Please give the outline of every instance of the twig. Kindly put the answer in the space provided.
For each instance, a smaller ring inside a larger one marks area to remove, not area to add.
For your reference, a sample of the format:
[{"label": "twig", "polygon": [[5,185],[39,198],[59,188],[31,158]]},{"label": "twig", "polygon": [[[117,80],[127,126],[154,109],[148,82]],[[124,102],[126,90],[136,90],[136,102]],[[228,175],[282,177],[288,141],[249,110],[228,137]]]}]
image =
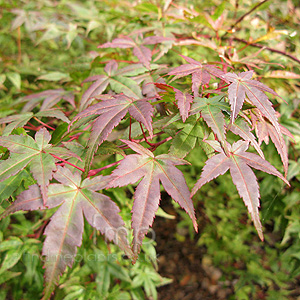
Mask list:
[{"label": "twig", "polygon": [[39,118],[33,117],[36,121],[48,128],[52,130],[54,130],[56,129],[52,127],[38,119]]},{"label": "twig", "polygon": [[[215,91],[220,90],[229,86],[231,84],[226,84],[228,85],[222,86],[214,90]],[[207,98],[212,94],[210,93],[209,93],[204,96]]]},{"label": "twig", "polygon": [[141,122],[139,122],[140,124],[141,129],[146,143],[150,146],[152,147],[154,144],[148,141],[146,135],[142,126]]},{"label": "twig", "polygon": [[[140,143],[145,141],[145,138],[137,139],[133,139],[132,137],[131,141],[136,143]],[[155,134],[153,134],[153,138],[161,135],[165,133],[164,131],[161,131]],[[129,148],[126,144],[122,144],[124,145],[117,146],[118,148],[125,149],[129,149]]]},{"label": "twig", "polygon": [[22,59],[21,44],[21,32],[20,25],[17,29],[18,36],[17,40],[18,52],[18,57],[17,61],[19,65],[20,64]]},{"label": "twig", "polygon": [[[286,52],[282,51],[273,48],[267,47],[259,44],[253,43],[249,43],[251,42],[235,37],[225,37],[226,34],[224,34],[221,38],[234,40],[243,43],[248,45],[246,46],[251,46],[262,49],[262,48],[267,50],[271,52],[277,53],[285,56],[288,57],[293,60],[300,64],[300,59]],[[182,39],[195,39],[194,36],[186,36]],[[210,39],[212,39],[212,36],[208,35],[206,35],[205,38]],[[200,34],[199,36],[201,36]]]},{"label": "twig", "polygon": [[93,176],[104,170],[114,166],[120,163],[121,160],[117,161],[108,165],[107,165],[104,167],[92,170],[89,171],[88,176],[89,177]]},{"label": "twig", "polygon": [[170,136],[161,141],[154,144],[153,143],[151,149],[154,151],[158,146],[172,139],[174,137]]},{"label": "twig", "polygon": [[52,156],[60,161],[65,162],[63,163],[68,164],[81,171],[84,172],[84,169],[81,168],[67,161],[66,160],[59,157],[51,153],[50,153]]},{"label": "twig", "polygon": [[145,139],[145,142],[151,147],[149,148],[152,152],[153,151],[160,145],[172,139],[173,137],[171,136],[161,141],[156,143],[152,143],[148,141],[145,134],[142,126],[140,122],[140,125],[143,133],[143,135]]},{"label": "twig", "polygon": [[254,6],[251,10],[247,12],[243,15],[231,26],[230,30],[226,32],[223,36],[224,37],[236,27],[236,25],[240,23],[244,18],[250,14],[260,6],[265,3],[269,1],[270,0],[265,0],[261,2]]},{"label": "twig", "polygon": [[255,43],[250,43],[247,41],[239,38],[233,37],[232,39],[239,42],[246,44],[249,46],[255,47],[258,48],[262,48],[271,52],[277,53],[285,56],[288,57],[293,60],[300,64],[300,59],[299,59],[292,55],[286,52],[282,51],[272,48],[268,47]]},{"label": "twig", "polygon": [[129,133],[129,140],[132,141],[131,133],[132,127],[131,129],[132,124],[132,120],[130,116],[130,120]]},{"label": "twig", "polygon": [[22,127],[25,129],[32,130],[34,131],[38,131],[38,128],[37,127],[29,126],[26,125]]}]

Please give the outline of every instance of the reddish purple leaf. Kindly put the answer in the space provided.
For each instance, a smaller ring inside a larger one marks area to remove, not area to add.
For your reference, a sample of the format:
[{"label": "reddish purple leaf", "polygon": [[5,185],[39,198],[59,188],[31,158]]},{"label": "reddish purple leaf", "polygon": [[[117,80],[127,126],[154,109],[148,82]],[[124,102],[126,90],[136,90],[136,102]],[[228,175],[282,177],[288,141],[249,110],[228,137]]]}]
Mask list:
[{"label": "reddish purple leaf", "polygon": [[[139,99],[142,97],[141,90],[139,86],[133,79],[125,77],[126,75],[139,73],[144,71],[139,64],[135,64],[129,68],[123,68],[117,71],[118,65],[115,60],[111,60],[105,65],[104,69],[107,75],[95,75],[87,78],[83,82],[93,82],[91,86],[85,91],[80,102],[80,111],[84,110],[84,109],[90,105],[92,101],[104,92],[108,85],[110,85],[111,89],[117,93],[124,93],[125,95]],[[133,72],[136,68],[138,71]],[[136,67],[133,69],[132,67]]]},{"label": "reddish purple leaf", "polygon": [[38,93],[29,95],[24,97],[23,100],[27,102],[25,106],[23,107],[22,112],[27,112],[32,111],[34,107],[35,107],[43,100],[44,100],[40,109],[41,110],[47,110],[51,108],[56,104],[62,99],[68,102],[75,108],[74,95],[72,92],[66,91],[63,89],[56,89],[54,90],[48,90]]},{"label": "reddish purple leaf", "polygon": [[201,85],[204,85],[209,83],[210,79],[210,75],[211,75],[224,79],[223,74],[224,76],[224,72],[213,65],[209,65],[203,64],[191,58],[187,57],[183,55],[179,55],[182,57],[190,64],[182,65],[180,66],[175,68],[167,74],[170,75],[176,75],[175,79],[176,78],[178,78],[192,74],[192,88],[195,97],[199,97],[199,89]]},{"label": "reddish purple leaf", "polygon": [[[258,117],[254,125],[255,126],[255,130],[258,137],[259,143],[260,144],[261,144],[263,140],[267,145],[269,142],[269,137],[270,137],[276,148],[279,155],[280,155],[284,168],[285,175],[287,174],[288,168],[288,150],[285,142],[283,138],[282,133],[278,133],[277,129],[273,128],[275,127],[267,121],[258,113]],[[280,131],[282,127],[280,125]]]},{"label": "reddish purple leaf", "polygon": [[150,49],[142,45],[141,46],[133,48],[133,53],[139,60],[142,64],[144,64],[147,69],[150,69],[150,64],[152,57],[152,53]]},{"label": "reddish purple leaf", "polygon": [[207,160],[202,172],[201,177],[193,188],[192,195],[206,183],[220,175],[223,175],[229,168],[233,182],[236,186],[239,194],[247,207],[261,240],[263,240],[262,226],[260,222],[258,209],[259,207],[259,187],[255,175],[250,167],[254,168],[273,175],[277,176],[289,185],[288,181],[268,162],[257,155],[246,151],[248,147],[248,142],[243,141],[239,141],[230,146],[228,143],[227,147],[229,151],[229,155],[226,155],[221,148],[217,148],[220,153]]},{"label": "reddish purple leaf", "polygon": [[255,137],[251,132],[249,125],[243,119],[239,118],[235,120],[235,123],[230,126],[230,130],[235,134],[239,135],[241,137],[246,141],[249,141],[251,144],[263,159],[264,159],[264,155],[258,143],[257,142]]},{"label": "reddish purple leaf", "polygon": [[138,35],[135,42],[132,38],[129,37],[117,38],[112,41],[113,42],[108,42],[102,45],[99,45],[98,48],[133,48],[133,53],[139,60],[147,69],[150,69],[150,64],[152,57],[152,53],[150,49],[144,46],[145,45],[149,45],[161,43],[172,40],[174,39],[170,38],[155,36],[146,37],[144,40],[141,34],[142,39],[140,40],[138,39]]},{"label": "reddish purple leaf", "polygon": [[175,39],[171,37],[155,36],[149,36],[145,38],[144,37],[142,44],[145,45],[149,45],[158,44],[166,42],[172,41]]},{"label": "reddish purple leaf", "polygon": [[132,211],[132,225],[134,236],[134,252],[138,254],[143,239],[149,228],[152,224],[159,205],[160,195],[159,180],[169,195],[184,208],[191,218],[195,229],[197,231],[197,225],[194,211],[193,204],[190,198],[190,193],[182,173],[174,166],[186,163],[185,161],[170,155],[162,155],[154,156],[152,152],[138,144],[128,141],[122,141],[138,154],[127,155],[121,162],[119,166],[112,173],[112,180],[108,186],[111,187],[123,186],[134,183],[143,178],[137,186],[134,196],[134,203]]},{"label": "reddish purple leaf", "polygon": [[205,85],[209,83],[211,78],[209,73],[205,70],[201,70],[201,71],[194,72],[192,75],[192,90],[194,94],[194,97],[199,97],[199,89],[201,85]]},{"label": "reddish purple leaf", "polygon": [[261,83],[256,82],[258,81],[251,80],[254,71],[249,71],[243,72],[237,75],[233,73],[225,73],[224,78],[230,82],[232,82],[228,89],[229,95],[229,99],[231,106],[232,115],[231,116],[231,122],[233,123],[236,117],[240,110],[245,99],[245,93],[248,98],[250,103],[256,106],[261,112],[273,125],[279,134],[281,134],[280,128],[277,119],[276,114],[271,102],[269,101],[267,96],[265,95],[263,91],[266,91],[275,95],[278,94],[272,90]]},{"label": "reddish purple leaf", "polygon": [[106,65],[104,68],[104,71],[109,75],[107,76],[111,76],[113,75],[117,72],[118,68],[118,63],[114,60],[110,60]]},{"label": "reddish purple leaf", "polygon": [[111,132],[120,122],[127,112],[138,121],[144,124],[150,135],[152,138],[153,131],[151,122],[154,108],[147,100],[147,98],[140,99],[136,99],[120,94],[115,96],[111,96],[110,98],[99,103],[91,106],[76,116],[70,125],[80,119],[92,115],[98,115],[98,116],[93,125],[92,132],[89,140],[86,164],[86,172],[88,172],[94,154],[98,147],[108,136]]},{"label": "reddish purple leaf", "polygon": [[15,201],[1,217],[3,217],[20,210],[33,210],[51,208],[61,205],[51,218],[50,222],[47,226],[44,233],[46,237],[43,248],[43,253],[46,257],[45,268],[46,266],[45,275],[46,285],[43,298],[44,300],[49,298],[58,281],[58,277],[62,274],[67,266],[71,267],[76,256],[77,248],[81,246],[84,223],[83,222],[83,214],[90,225],[103,233],[107,239],[115,243],[129,255],[132,256],[132,252],[128,245],[123,219],[119,215],[119,209],[115,203],[107,196],[96,192],[99,188],[105,188],[108,182],[107,177],[100,176],[82,181],[79,173],[73,173],[67,168],[58,167],[57,171],[53,177],[61,184],[49,184],[47,208],[44,206],[39,188],[35,185],[20,194]]},{"label": "reddish purple leaf", "polygon": [[108,42],[98,46],[98,48],[130,48],[135,46],[136,45],[132,38],[128,37],[125,37],[121,38],[117,38],[112,41],[113,42]]},{"label": "reddish purple leaf", "polygon": [[185,122],[189,114],[191,103],[193,102],[193,98],[190,94],[181,92],[180,90],[174,88],[175,94],[175,99],[177,100],[177,104],[179,109],[180,114],[182,118],[183,122]]}]

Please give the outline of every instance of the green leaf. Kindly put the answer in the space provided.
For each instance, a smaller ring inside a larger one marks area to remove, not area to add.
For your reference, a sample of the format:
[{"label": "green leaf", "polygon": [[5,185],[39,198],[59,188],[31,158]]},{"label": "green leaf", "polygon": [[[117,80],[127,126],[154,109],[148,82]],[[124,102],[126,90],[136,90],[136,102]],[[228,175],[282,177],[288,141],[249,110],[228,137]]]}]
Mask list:
[{"label": "green leaf", "polygon": [[225,119],[222,110],[227,111],[229,107],[227,103],[220,101],[224,96],[216,96],[211,98],[203,98],[195,97],[194,102],[192,106],[190,111],[191,115],[200,112],[204,120],[217,136],[219,140],[224,142],[226,138],[225,135]]},{"label": "green leaf", "polygon": [[63,123],[59,125],[52,134],[52,139],[51,137],[50,143],[54,145],[58,144],[62,139],[62,138],[67,131],[68,129],[68,125],[67,123]]},{"label": "green leaf", "polygon": [[160,207],[159,207],[156,213],[156,216],[158,216],[168,219],[175,219],[175,216],[167,213]]},{"label": "green leaf", "polygon": [[80,299],[79,297],[83,295],[86,292],[84,288],[80,287],[77,287],[79,288],[75,291],[70,293],[69,292],[67,296],[62,299],[64,300],[75,300]]},{"label": "green leaf", "polygon": [[37,80],[55,81],[59,81],[61,80],[66,81],[70,81],[71,79],[69,75],[70,74],[59,72],[49,72],[49,73],[42,75],[37,78]]},{"label": "green leaf", "polygon": [[6,75],[4,74],[0,74],[0,88],[5,89],[5,86],[3,85],[6,79]]},{"label": "green leaf", "polygon": [[121,280],[127,282],[131,282],[131,279],[129,275],[127,270],[126,269],[115,262],[112,262],[108,260],[107,263],[109,272],[115,277],[120,279]]},{"label": "green leaf", "polygon": [[0,180],[3,180],[18,173],[28,165],[30,166],[30,170],[40,187],[45,202],[46,204],[47,186],[52,178],[52,174],[56,169],[54,158],[49,154],[43,152],[52,146],[49,143],[51,137],[48,131],[44,127],[35,134],[35,140],[29,136],[14,135],[6,137],[0,137],[0,144],[6,147],[10,150],[11,154],[10,158],[1,162],[0,165]]},{"label": "green leaf", "polygon": [[0,278],[4,272],[11,268],[16,264],[18,263],[18,262],[21,258],[23,253],[20,248],[17,248],[10,250],[7,252],[5,257],[0,268]]},{"label": "green leaf", "polygon": [[104,155],[119,154],[125,157],[125,153],[124,150],[123,150],[113,143],[108,141],[104,141],[99,147],[96,153],[98,155]]},{"label": "green leaf", "polygon": [[203,130],[201,126],[198,121],[193,122],[195,123],[185,123],[185,124],[184,128],[180,131],[178,133],[173,140],[172,144],[170,148],[170,154],[171,154],[180,158],[184,158],[195,146],[198,138],[202,140],[204,136]]},{"label": "green leaf", "polygon": [[138,4],[135,8],[136,9],[142,12],[149,12],[158,13],[158,6],[155,5],[151,3],[146,2]]},{"label": "green leaf", "polygon": [[6,240],[0,243],[0,252],[12,249],[16,249],[19,246],[23,245],[23,243],[21,239],[17,237],[11,237],[11,239],[10,240]]},{"label": "green leaf", "polygon": [[22,274],[22,272],[13,272],[8,271],[4,272],[2,275],[1,273],[0,280],[0,285],[9,280],[18,276]]},{"label": "green leaf", "polygon": [[36,117],[47,117],[59,119],[69,124],[70,122],[70,121],[62,111],[53,109],[49,109],[51,110],[47,110],[41,111],[35,114]]},{"label": "green leaf", "polygon": [[8,78],[15,87],[19,90],[21,89],[21,77],[19,73],[11,72],[10,73],[6,73],[7,78]]},{"label": "green leaf", "polygon": [[141,99],[142,97],[141,90],[139,86],[135,81],[130,78],[119,76],[113,76],[115,77],[111,77],[109,81],[112,89],[113,90],[117,93],[123,93],[128,96],[137,99]]},{"label": "green leaf", "polygon": [[99,272],[96,278],[97,290],[100,295],[104,298],[106,298],[105,296],[107,295],[109,290],[110,284],[110,275],[109,271],[108,266],[107,264],[104,264],[100,266]]},{"label": "green leaf", "polygon": [[21,183],[26,175],[27,177],[26,172],[22,171],[21,172],[16,175],[17,176],[12,176],[1,182],[0,183],[0,203],[1,205],[2,201],[7,199],[18,189],[21,184]]},{"label": "green leaf", "polygon": [[86,35],[87,37],[89,33],[93,30],[97,28],[102,26],[102,23],[99,22],[94,20],[91,20],[88,24],[86,28]]},{"label": "green leaf", "polygon": [[58,28],[56,24],[50,24],[48,27],[48,28],[41,38],[37,41],[37,45],[44,41],[48,40],[52,40],[58,37],[64,33],[60,30]]},{"label": "green leaf", "polygon": [[222,14],[224,12],[225,6],[227,2],[228,1],[224,1],[219,5],[218,5],[214,13],[211,17],[213,21],[216,21]]},{"label": "green leaf", "polygon": [[67,48],[71,48],[70,47],[73,41],[77,36],[78,34],[77,29],[77,25],[70,23],[69,26],[69,30],[67,34],[66,35],[67,44]]}]

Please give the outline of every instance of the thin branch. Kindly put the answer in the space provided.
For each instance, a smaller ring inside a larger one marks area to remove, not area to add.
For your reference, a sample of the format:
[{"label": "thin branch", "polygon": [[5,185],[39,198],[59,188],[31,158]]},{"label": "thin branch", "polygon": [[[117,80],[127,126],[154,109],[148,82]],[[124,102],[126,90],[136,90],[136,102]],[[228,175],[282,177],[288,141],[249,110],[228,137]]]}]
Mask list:
[{"label": "thin branch", "polygon": [[121,160],[117,161],[108,165],[104,166],[104,167],[92,170],[89,171],[88,176],[89,177],[93,176],[104,170],[114,166],[120,163]]},{"label": "thin branch", "polygon": [[[144,141],[150,146],[149,150],[153,151],[160,145],[172,139],[173,137],[169,136],[171,137],[166,138],[163,140],[159,142],[155,143],[153,143],[149,142],[147,138],[141,123],[140,121],[140,125],[143,135],[144,138],[140,140],[133,140],[134,142],[138,142],[138,143],[142,141]],[[164,132],[160,132],[156,135],[159,135],[163,133]],[[123,150],[125,147],[123,148],[122,146]]]},{"label": "thin branch", "polygon": [[270,0],[265,0],[255,5],[251,10],[247,12],[243,15],[231,26],[230,30],[226,32],[223,36],[224,38],[227,34],[227,33],[231,32],[236,26],[237,25],[247,16],[250,14],[260,6],[269,1]]},{"label": "thin branch", "polygon": [[[300,64],[300,59],[286,52],[282,51],[272,48],[264,46],[259,44],[253,43],[251,43],[245,40],[235,37],[225,37],[226,34],[225,34],[221,37],[227,40],[230,39],[246,44],[248,45],[246,46],[252,46],[258,48],[262,48],[271,52],[277,53],[285,56],[288,57],[296,62]],[[185,37],[181,39],[193,39],[196,41],[198,40],[193,36],[185,36]],[[205,38],[210,39],[212,39],[212,36],[208,35],[205,35]],[[230,66],[229,66],[229,67],[233,68]],[[200,34],[199,36],[201,36]]]},{"label": "thin branch", "polygon": [[271,52],[277,53],[285,56],[288,57],[293,60],[300,64],[300,59],[286,52],[282,51],[272,48],[268,47],[255,43],[250,43],[247,41],[239,38],[233,37],[232,39],[239,42],[246,44],[249,46],[250,46],[258,48],[262,48]]},{"label": "thin branch", "polygon": [[151,150],[153,150],[154,151],[157,147],[166,142],[172,139],[174,137],[170,136],[161,141],[156,143],[152,144]]},{"label": "thin branch", "polygon": [[[145,138],[137,139],[133,139],[132,137],[131,141],[136,143],[140,143],[145,141]],[[164,131],[161,131],[155,134],[153,134],[153,138],[161,135],[165,133]],[[124,145],[117,146],[118,148],[125,149],[129,149],[129,148],[126,144],[122,144]]]},{"label": "thin branch", "polygon": [[141,129],[146,143],[150,146],[152,147],[154,144],[148,141],[146,135],[142,126],[141,122],[139,122],[140,124]]},{"label": "thin branch", "polygon": [[[227,84],[227,85],[219,87],[219,88],[213,90],[213,91],[217,91],[227,87],[231,84]],[[212,92],[207,94],[204,96],[207,98],[212,94],[210,93],[214,93]]]},{"label": "thin branch", "polygon": [[39,129],[39,128],[33,125],[28,122],[28,123],[30,126],[27,125],[23,126],[25,130],[26,129],[36,131],[40,130]]},{"label": "thin branch", "polygon": [[50,153],[52,156],[60,161],[65,162],[63,163],[68,164],[81,171],[84,172],[84,169],[81,168],[69,162],[64,159],[57,156],[51,153]]},{"label": "thin branch", "polygon": [[20,64],[22,59],[21,41],[21,32],[20,25],[17,29],[18,36],[17,40],[18,52],[18,56],[17,60],[18,64]]},{"label": "thin branch", "polygon": [[38,119],[39,118],[33,117],[36,121],[48,128],[52,130],[54,130],[56,129],[52,127]]},{"label": "thin branch", "polygon": [[132,141],[131,133],[132,127],[132,119],[130,116],[130,120],[129,133],[129,140]]}]

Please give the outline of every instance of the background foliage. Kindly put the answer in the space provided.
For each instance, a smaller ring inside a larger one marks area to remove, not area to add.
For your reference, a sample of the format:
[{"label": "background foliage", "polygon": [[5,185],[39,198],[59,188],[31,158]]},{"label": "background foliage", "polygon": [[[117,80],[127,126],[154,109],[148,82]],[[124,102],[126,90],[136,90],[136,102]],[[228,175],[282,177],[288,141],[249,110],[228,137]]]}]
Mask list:
[{"label": "background foliage", "polygon": [[[177,231],[168,233],[183,241],[182,247],[186,247],[185,241],[195,240],[199,248],[205,249],[205,255],[199,258],[208,278],[211,267],[220,271],[217,281],[210,284],[224,290],[229,288],[228,299],[296,299],[300,294],[297,287],[300,273],[299,206],[299,148],[300,52],[299,30],[300,12],[296,1],[265,1],[260,5],[252,1],[83,1],[0,1],[1,12],[0,29],[1,74],[0,78],[1,118],[13,115],[19,115],[13,126],[2,125],[2,133],[26,124],[39,100],[32,100],[32,106],[24,110],[24,97],[50,89],[57,89],[57,103],[66,113],[66,117],[73,118],[79,106],[79,102],[88,85],[83,82],[87,77],[101,73],[106,62],[115,58],[121,67],[135,58],[129,49],[97,49],[98,45],[112,40],[121,34],[127,35],[137,30],[152,30],[157,34],[176,38],[175,44],[167,43],[157,47],[163,55],[159,61],[173,68],[186,62],[177,54],[183,54],[199,61],[223,61],[242,71],[249,67],[255,70],[258,79],[276,91],[287,103],[274,98],[273,103],[280,115],[280,122],[294,135],[294,140],[286,140],[289,146],[289,171],[287,177],[292,187],[288,189],[271,176],[258,171],[261,196],[261,218],[264,228],[265,242],[259,240],[229,175],[225,175],[206,185],[194,196],[200,230],[198,236],[193,232],[192,223],[174,204],[178,220]],[[172,288],[170,280],[159,275],[156,258],[155,242],[147,239],[135,266],[122,257],[122,252],[112,244],[107,245],[102,237],[89,226],[85,226],[83,241],[74,264],[61,278],[53,299],[157,299],[157,287],[169,283]],[[43,290],[43,263],[41,253],[44,229],[53,210],[27,213],[20,212],[2,220],[0,224],[0,282],[1,286],[0,299],[39,299]],[[0,202],[3,210],[24,190],[35,182],[29,172],[25,169],[14,182],[0,182]],[[192,165],[179,167],[184,172],[189,188],[193,187],[206,160],[205,152],[198,146],[185,157]],[[131,198],[134,191],[129,188],[114,188],[106,193],[119,205],[123,219],[130,225]],[[262,148],[266,157],[278,170],[283,171],[281,160],[271,141],[267,147],[263,142]],[[122,153],[105,152],[96,164],[100,168],[122,158]],[[57,128],[51,141],[54,145],[66,129],[61,121],[56,120],[50,125]],[[31,119],[32,128],[39,126],[37,119],[48,121],[47,116],[35,115],[36,119]],[[180,89],[191,84],[190,79],[184,78],[176,87]],[[8,158],[5,149],[1,149],[3,159]],[[159,148],[162,154],[167,152],[163,145]],[[15,134],[22,134],[22,129],[15,129]],[[216,299],[222,299],[221,294],[215,294]],[[103,176],[111,173],[104,169]],[[87,139],[84,133],[80,138]],[[160,216],[165,214],[159,209]]]}]

